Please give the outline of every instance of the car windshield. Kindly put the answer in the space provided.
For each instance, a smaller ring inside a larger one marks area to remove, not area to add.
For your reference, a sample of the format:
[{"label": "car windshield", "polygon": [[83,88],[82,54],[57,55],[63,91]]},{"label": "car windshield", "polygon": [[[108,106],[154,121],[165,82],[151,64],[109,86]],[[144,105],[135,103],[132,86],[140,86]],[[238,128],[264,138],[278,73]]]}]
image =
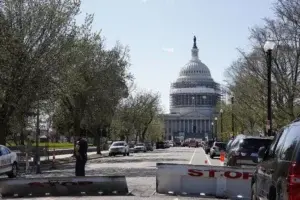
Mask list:
[{"label": "car windshield", "polygon": [[221,149],[225,149],[226,147],[226,143],[218,142],[214,144],[216,145],[215,146],[219,147]]},{"label": "car windshield", "polygon": [[125,145],[124,142],[116,142],[115,144],[114,142],[112,146],[124,146]]},{"label": "car windshield", "polygon": [[242,148],[249,149],[253,149],[258,151],[260,147],[264,146],[267,147],[269,146],[272,141],[271,139],[255,138],[247,138],[249,139],[245,139],[241,140],[240,145]]}]

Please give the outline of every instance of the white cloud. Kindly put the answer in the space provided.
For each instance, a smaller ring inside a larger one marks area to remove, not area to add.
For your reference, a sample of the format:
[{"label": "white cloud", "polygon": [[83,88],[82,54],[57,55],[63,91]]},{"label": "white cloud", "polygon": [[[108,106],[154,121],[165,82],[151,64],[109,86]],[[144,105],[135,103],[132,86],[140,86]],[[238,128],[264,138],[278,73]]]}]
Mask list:
[{"label": "white cloud", "polygon": [[173,53],[174,52],[174,48],[163,48],[161,49],[165,52]]}]

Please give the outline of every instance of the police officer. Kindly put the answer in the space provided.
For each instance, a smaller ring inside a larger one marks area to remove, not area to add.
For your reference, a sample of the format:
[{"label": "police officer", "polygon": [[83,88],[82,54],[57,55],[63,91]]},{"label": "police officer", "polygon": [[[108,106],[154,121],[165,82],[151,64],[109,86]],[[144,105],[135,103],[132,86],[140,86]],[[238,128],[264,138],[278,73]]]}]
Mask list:
[{"label": "police officer", "polygon": [[81,135],[79,139],[77,140],[76,145],[75,151],[76,161],[75,172],[76,176],[85,176],[85,165],[87,161],[87,155],[88,145],[87,141],[84,137],[84,135]]}]

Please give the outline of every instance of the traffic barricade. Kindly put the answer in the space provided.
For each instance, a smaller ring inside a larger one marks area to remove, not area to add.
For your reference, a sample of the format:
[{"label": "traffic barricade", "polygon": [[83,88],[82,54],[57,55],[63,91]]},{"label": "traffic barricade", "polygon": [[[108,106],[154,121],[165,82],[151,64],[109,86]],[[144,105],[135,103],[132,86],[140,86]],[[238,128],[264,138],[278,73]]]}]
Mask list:
[{"label": "traffic barricade", "polygon": [[164,194],[186,195],[207,196],[213,196],[233,199],[237,198],[242,199],[250,199],[251,191],[251,178],[255,168],[242,168],[222,166],[202,165],[174,164],[164,163],[157,163],[156,186],[156,192]]},{"label": "traffic barricade", "polygon": [[0,181],[0,192],[3,197],[36,197],[59,196],[90,196],[113,195],[124,195],[128,194],[128,188],[125,176],[87,176],[85,177],[52,177],[30,178],[5,179]]}]

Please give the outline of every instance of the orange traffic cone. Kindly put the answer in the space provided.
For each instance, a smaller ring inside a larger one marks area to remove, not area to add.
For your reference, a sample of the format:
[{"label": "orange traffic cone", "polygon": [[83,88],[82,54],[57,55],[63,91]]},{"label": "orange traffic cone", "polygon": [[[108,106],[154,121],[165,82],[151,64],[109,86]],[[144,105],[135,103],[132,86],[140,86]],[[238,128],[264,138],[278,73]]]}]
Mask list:
[{"label": "orange traffic cone", "polygon": [[225,152],[223,151],[221,151],[220,156],[220,160],[222,167],[224,164],[225,156]]}]

